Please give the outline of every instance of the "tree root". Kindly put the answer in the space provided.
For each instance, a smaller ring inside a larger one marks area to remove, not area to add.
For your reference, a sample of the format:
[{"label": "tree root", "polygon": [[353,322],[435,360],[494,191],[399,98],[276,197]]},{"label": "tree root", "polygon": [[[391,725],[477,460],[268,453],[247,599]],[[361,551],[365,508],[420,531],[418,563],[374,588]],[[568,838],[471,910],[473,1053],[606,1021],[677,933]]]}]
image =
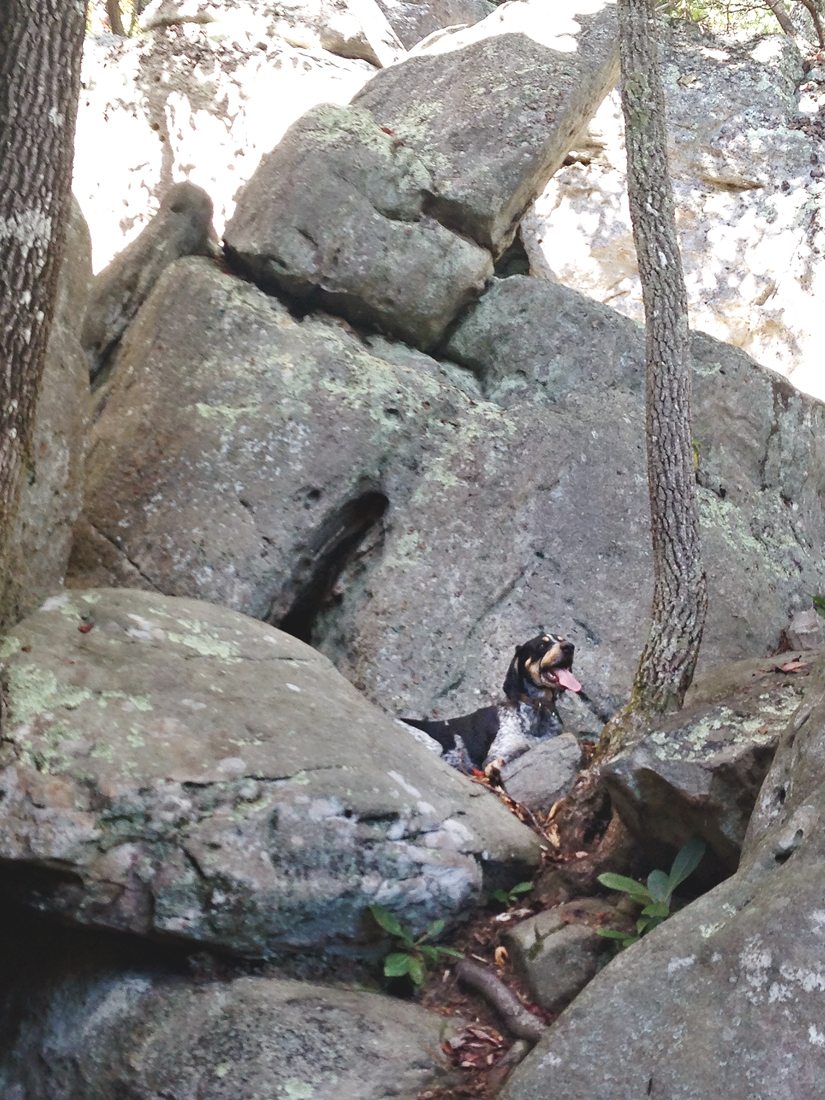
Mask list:
[{"label": "tree root", "polygon": [[462,959],[456,967],[456,975],[461,982],[475,989],[494,1007],[504,1020],[509,1031],[518,1039],[522,1039],[534,1044],[546,1033],[547,1027],[543,1022],[525,1008],[512,991],[490,970],[468,959]]}]

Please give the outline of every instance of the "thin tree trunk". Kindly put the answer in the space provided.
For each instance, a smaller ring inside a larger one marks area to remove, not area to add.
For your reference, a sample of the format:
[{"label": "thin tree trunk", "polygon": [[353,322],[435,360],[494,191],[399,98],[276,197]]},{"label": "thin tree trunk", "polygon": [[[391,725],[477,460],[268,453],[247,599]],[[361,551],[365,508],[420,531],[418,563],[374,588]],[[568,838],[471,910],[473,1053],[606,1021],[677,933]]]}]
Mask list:
[{"label": "thin tree trunk", "polygon": [[646,316],[646,428],[654,571],[654,592],[650,631],[637,670],[629,710],[640,715],[679,709],[693,676],[703,629],[707,600],[706,583],[701,560],[690,411],[691,375],[686,293],[676,234],[672,189],[667,158],[665,100],[658,62],[656,0],[618,0],[623,108],[625,118],[629,199]]},{"label": "thin tree trunk", "polygon": [[823,29],[819,13],[816,6],[815,0],[799,0],[808,11],[811,17],[817,37],[818,43],[821,49],[825,44],[825,36],[823,36]]},{"label": "thin tree trunk", "polygon": [[6,585],[11,536],[18,506],[21,473],[36,476],[30,449],[36,402],[54,306],[56,287],[69,208],[73,148],[85,20],[85,3],[80,0],[0,0],[0,594]]},{"label": "thin tree trunk", "polygon": [[106,0],[106,10],[111,32],[117,36],[125,37],[125,33],[119,4],[119,0]]},{"label": "thin tree trunk", "polygon": [[796,41],[798,33],[791,20],[784,6],[783,0],[764,0],[774,14],[784,33]]}]

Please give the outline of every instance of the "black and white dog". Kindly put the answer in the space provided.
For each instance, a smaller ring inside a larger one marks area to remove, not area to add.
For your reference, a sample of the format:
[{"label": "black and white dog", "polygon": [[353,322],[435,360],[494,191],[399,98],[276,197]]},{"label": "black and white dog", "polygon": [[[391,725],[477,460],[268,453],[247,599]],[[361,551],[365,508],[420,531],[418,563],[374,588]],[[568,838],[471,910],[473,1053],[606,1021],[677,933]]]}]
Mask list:
[{"label": "black and white dog", "polygon": [[564,690],[579,692],[582,686],[571,672],[575,646],[552,634],[542,634],[516,648],[503,685],[505,701],[499,705],[482,708],[468,715],[442,721],[403,719],[406,724],[424,732],[441,746],[441,754],[448,763],[462,771],[469,773],[499,759],[509,762],[544,740],[558,735],[562,730],[556,707],[557,696]]}]

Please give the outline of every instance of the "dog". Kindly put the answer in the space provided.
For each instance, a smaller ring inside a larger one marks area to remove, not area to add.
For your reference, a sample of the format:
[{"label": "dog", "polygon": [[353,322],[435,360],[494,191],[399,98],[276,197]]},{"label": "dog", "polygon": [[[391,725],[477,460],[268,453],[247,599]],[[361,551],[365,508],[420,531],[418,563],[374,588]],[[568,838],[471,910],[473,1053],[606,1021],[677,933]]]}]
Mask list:
[{"label": "dog", "polygon": [[510,762],[542,741],[560,734],[563,730],[556,709],[556,700],[562,691],[580,692],[583,688],[571,671],[575,646],[560,637],[548,633],[540,635],[517,647],[503,684],[505,701],[499,705],[482,708],[468,715],[442,721],[403,719],[405,724],[423,732],[441,746],[441,755],[451,765],[468,774],[482,769],[493,761]]}]

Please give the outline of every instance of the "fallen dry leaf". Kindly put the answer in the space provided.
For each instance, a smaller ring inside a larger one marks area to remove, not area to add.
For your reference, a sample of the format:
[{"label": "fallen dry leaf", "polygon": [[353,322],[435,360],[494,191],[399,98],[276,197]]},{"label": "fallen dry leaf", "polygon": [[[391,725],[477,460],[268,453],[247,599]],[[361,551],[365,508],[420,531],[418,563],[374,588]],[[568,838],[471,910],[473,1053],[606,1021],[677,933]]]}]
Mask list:
[{"label": "fallen dry leaf", "polygon": [[495,950],[494,956],[496,965],[500,967],[504,967],[508,960],[508,954],[507,949],[503,946],[498,946]]},{"label": "fallen dry leaf", "polygon": [[807,663],[798,658],[796,658],[779,666],[779,670],[786,673],[791,673],[799,671],[807,666]]}]

